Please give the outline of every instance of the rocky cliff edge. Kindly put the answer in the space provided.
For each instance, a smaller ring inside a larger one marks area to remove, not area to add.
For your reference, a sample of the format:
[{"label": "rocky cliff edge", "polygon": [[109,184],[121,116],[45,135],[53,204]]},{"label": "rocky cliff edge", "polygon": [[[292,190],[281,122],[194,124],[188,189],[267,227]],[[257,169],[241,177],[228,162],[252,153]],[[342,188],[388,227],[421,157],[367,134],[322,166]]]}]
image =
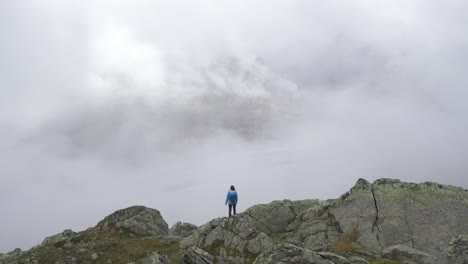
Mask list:
[{"label": "rocky cliff edge", "polygon": [[106,217],[95,226],[80,232],[70,230],[45,238],[43,242],[27,251],[16,250],[0,255],[0,264],[25,263],[48,263],[63,264],[86,263],[194,263],[254,263],[258,264],[269,263],[367,264],[429,263],[468,264],[468,191],[464,189],[430,182],[418,184],[391,179],[379,179],[372,183],[360,178],[350,190],[337,199],[324,201],[319,200],[279,201],[252,206],[245,211],[231,218],[216,218],[199,227],[192,224],[179,222],[169,228],[158,210],[140,206],[135,206],[117,211]]}]

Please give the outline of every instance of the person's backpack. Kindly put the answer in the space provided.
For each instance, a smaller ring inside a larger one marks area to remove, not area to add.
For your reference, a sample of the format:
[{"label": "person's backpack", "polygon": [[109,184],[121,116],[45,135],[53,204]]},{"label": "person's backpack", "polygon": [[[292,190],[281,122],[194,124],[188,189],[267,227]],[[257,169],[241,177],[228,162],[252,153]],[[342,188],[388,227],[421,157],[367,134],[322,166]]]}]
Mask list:
[{"label": "person's backpack", "polygon": [[235,203],[237,199],[237,194],[231,194],[230,198],[229,198],[231,203]]}]

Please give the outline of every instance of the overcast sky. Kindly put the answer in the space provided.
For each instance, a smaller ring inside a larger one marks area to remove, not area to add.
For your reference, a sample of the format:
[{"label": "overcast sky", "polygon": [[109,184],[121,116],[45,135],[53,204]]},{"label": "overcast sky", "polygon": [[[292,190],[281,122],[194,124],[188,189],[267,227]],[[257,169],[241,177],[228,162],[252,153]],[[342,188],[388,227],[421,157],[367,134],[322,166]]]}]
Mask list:
[{"label": "overcast sky", "polygon": [[357,179],[395,178],[413,182],[433,181],[468,188],[468,66],[467,1],[408,0],[304,1],[129,1],[6,0],[0,3],[0,253],[19,247],[27,249],[41,242],[44,238],[69,228],[80,231],[92,226],[112,212],[133,205],[143,205],[160,210],[169,225],[182,221],[200,225],[228,213],[223,201],[230,185],[234,183],[239,193],[238,212],[252,205],[281,199],[336,198],[353,186]]}]

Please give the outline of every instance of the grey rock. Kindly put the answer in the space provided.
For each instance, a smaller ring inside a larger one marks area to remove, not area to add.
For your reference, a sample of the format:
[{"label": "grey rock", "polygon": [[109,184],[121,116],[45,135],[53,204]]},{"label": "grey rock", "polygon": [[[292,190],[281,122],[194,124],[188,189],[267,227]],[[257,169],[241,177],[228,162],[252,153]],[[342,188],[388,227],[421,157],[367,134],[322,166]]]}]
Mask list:
[{"label": "grey rock", "polygon": [[255,254],[259,254],[263,251],[267,251],[274,247],[274,245],[270,238],[265,234],[263,233],[259,233],[256,238],[255,238],[251,240],[247,243],[247,248],[248,252]]},{"label": "grey rock", "polygon": [[[269,204],[256,205],[233,217],[214,219],[198,228],[190,224],[178,222],[169,229],[159,211],[141,206],[131,207],[117,211],[98,223],[96,227],[79,233],[68,230],[45,239],[41,244],[25,252],[18,249],[0,256],[0,264],[37,264],[47,251],[62,257],[56,264],[91,263],[113,263],[103,252],[124,246],[129,240],[154,240],[150,244],[174,247],[180,244],[179,263],[283,263],[364,264],[383,258],[407,264],[435,263],[439,264],[468,264],[468,191],[461,188],[433,183],[414,184],[390,179],[381,179],[370,183],[361,178],[351,190],[335,200],[275,201]],[[154,252],[133,263],[170,263],[169,258]],[[86,256],[87,260],[64,256]],[[121,262],[122,258],[115,258],[114,262]]]},{"label": "grey rock", "polygon": [[260,254],[253,263],[256,264],[287,263],[315,264],[334,264],[333,262],[324,258],[317,253],[300,247],[295,246],[291,244],[280,244],[273,249],[267,252]]},{"label": "grey rock", "polygon": [[[19,264],[39,264],[40,262],[38,260],[34,259],[26,258],[28,259],[23,259],[20,261],[9,262],[5,262],[5,264],[14,264],[12,263]],[[1,260],[0,263],[2,263]]]},{"label": "grey rock", "polygon": [[61,233],[48,237],[45,238],[41,244],[43,246],[60,246],[62,245],[71,238],[77,235],[78,234],[70,229],[66,229]]},{"label": "grey rock", "polygon": [[361,257],[353,256],[349,258],[348,257],[349,264],[369,264],[369,262],[365,259]]},{"label": "grey rock", "polygon": [[251,217],[250,222],[255,228],[268,235],[273,233],[284,232],[287,228],[296,218],[298,214],[307,209],[316,205],[320,202],[317,200],[305,200],[297,201],[283,200],[281,201],[277,201],[267,204],[254,205],[246,210],[245,214]]},{"label": "grey rock", "polygon": [[288,229],[289,233],[286,237],[286,240],[291,243],[305,248],[310,250],[317,251],[325,250],[330,245],[336,242],[342,234],[342,231],[339,224],[331,213],[323,207],[319,210],[316,208],[312,208],[306,211],[306,213],[298,218]]},{"label": "grey rock", "polygon": [[189,223],[183,223],[179,221],[169,229],[169,235],[184,237],[186,237],[190,235],[195,231],[197,230],[197,226]]},{"label": "grey rock", "polygon": [[379,234],[374,223],[377,215],[377,213],[374,200],[372,184],[363,179],[359,179],[354,187],[347,193],[341,196],[330,209],[339,223],[341,228],[344,233],[351,233],[356,227],[361,232],[360,236],[358,240],[363,246],[378,253],[383,248],[379,240]]},{"label": "grey rock", "polygon": [[133,206],[125,209],[119,210],[108,216],[97,224],[96,228],[103,230],[108,230],[116,227],[121,233],[128,232],[128,231],[135,234],[146,235],[164,235],[168,234],[168,226],[158,210],[149,208],[142,206]]},{"label": "grey rock", "polygon": [[191,247],[186,250],[183,251],[181,258],[181,263],[184,264],[212,264],[214,260],[214,257],[208,253],[197,247]]},{"label": "grey rock", "polygon": [[327,252],[318,252],[318,255],[323,258],[331,261],[332,263],[337,264],[349,264],[349,262],[345,257],[335,254]]},{"label": "grey rock", "polygon": [[449,245],[447,249],[447,263],[460,264],[464,264],[468,263],[468,235],[459,235],[454,237],[450,240]]},{"label": "grey rock", "polygon": [[156,252],[150,252],[152,253],[148,253],[146,257],[136,261],[136,264],[171,264],[171,263],[170,259],[166,256],[163,256],[159,254]]},{"label": "grey rock", "polygon": [[182,240],[180,244],[182,248],[187,248],[195,246],[200,248],[206,250],[216,258],[217,262],[221,262],[226,261],[230,263],[245,263],[249,261],[253,261],[252,256],[270,250],[274,245],[273,241],[265,234],[257,230],[245,218],[248,216],[240,214],[230,218],[215,219],[202,226],[190,236]]},{"label": "grey rock", "polygon": [[461,188],[433,183],[423,183],[419,184],[402,182],[398,180],[388,179],[377,180],[372,184],[364,180],[360,179],[353,188],[334,203],[331,209],[344,233],[349,232],[355,228],[359,228],[360,234],[357,242],[372,251],[377,253],[390,246],[400,245],[420,251],[435,257],[437,263],[445,263],[445,251],[451,238],[459,234],[465,234],[468,229],[468,224],[466,220],[468,213],[468,192]]},{"label": "grey rock", "polygon": [[413,248],[408,247],[404,245],[395,245],[386,248],[382,251],[382,255],[386,258],[399,261],[409,261],[409,262],[413,261],[417,263],[438,263],[435,257],[423,252]]}]

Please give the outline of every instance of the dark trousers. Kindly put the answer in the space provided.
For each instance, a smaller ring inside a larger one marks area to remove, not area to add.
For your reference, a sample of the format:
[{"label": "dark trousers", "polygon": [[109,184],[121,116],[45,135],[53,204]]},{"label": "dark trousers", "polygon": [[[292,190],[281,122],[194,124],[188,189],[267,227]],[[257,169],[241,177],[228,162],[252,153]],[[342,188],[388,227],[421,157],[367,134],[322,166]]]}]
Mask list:
[{"label": "dark trousers", "polygon": [[231,211],[233,208],[233,212],[235,216],[236,214],[236,204],[229,204],[229,218],[231,215]]}]

